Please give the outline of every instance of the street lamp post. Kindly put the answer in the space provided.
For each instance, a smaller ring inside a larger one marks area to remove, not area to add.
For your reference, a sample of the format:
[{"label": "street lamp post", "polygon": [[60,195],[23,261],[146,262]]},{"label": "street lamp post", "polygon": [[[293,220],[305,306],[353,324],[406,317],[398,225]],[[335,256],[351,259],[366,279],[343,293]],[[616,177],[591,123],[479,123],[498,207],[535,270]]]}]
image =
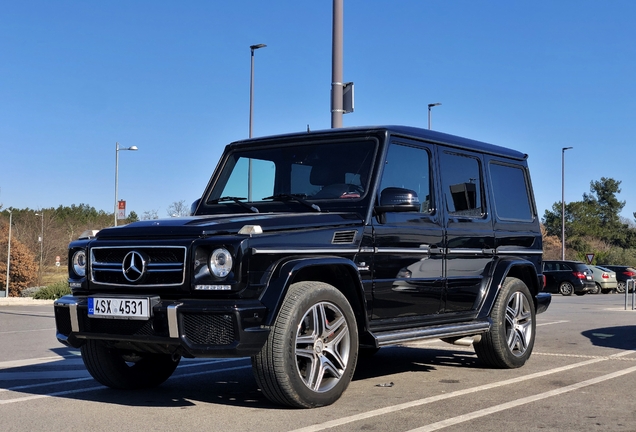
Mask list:
[{"label": "street lamp post", "polygon": [[564,157],[565,151],[574,148],[572,147],[563,147],[562,150],[562,206],[561,223],[562,221],[561,234],[562,234],[561,239],[562,244],[561,251],[561,259],[565,261],[565,213],[564,182],[565,178],[564,171]]},{"label": "street lamp post", "polygon": [[[249,138],[252,138],[253,118],[253,99],[254,77],[254,51],[258,49],[266,47],[268,45],[262,44],[250,45],[251,55],[251,61],[250,84],[250,90],[249,113]],[[252,162],[251,157],[248,161],[248,201],[251,202],[252,200]]]},{"label": "street lamp post", "polygon": [[43,218],[44,216],[43,211],[40,213],[35,213],[36,216],[40,216],[41,218],[41,234],[39,238],[40,246],[40,255],[39,276],[39,286],[42,286],[42,279],[43,251]]},{"label": "street lamp post", "polygon": [[118,141],[116,144],[116,155],[115,178],[115,191],[114,214],[114,226],[117,226],[118,200],[118,172],[119,150],[125,150],[136,151],[139,149],[135,146],[127,147],[119,147]]},{"label": "street lamp post", "polygon": [[8,209],[10,217],[9,219],[8,240],[7,265],[6,268],[6,277],[5,292],[4,296],[9,298],[9,291],[10,269],[10,262],[11,244],[11,240],[12,218],[12,211]]},{"label": "street lamp post", "polygon": [[344,87],[343,78],[343,35],[344,11],[343,0],[333,0],[332,51],[332,69],[331,92],[331,128],[341,128],[343,125],[343,116],[344,112],[343,105],[343,91]]},{"label": "street lamp post", "polygon": [[431,127],[431,111],[432,107],[438,106],[442,104],[440,103],[429,103],[428,106],[428,128],[430,131]]}]

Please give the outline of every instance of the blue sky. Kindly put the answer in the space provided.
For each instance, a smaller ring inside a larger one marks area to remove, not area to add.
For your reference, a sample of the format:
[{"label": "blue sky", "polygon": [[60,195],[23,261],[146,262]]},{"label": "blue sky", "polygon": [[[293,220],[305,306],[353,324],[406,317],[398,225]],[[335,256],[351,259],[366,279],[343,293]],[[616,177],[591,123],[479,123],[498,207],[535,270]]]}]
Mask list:
[{"label": "blue sky", "polygon": [[[137,152],[119,152],[119,194],[138,215],[150,210],[165,218],[169,204],[183,200],[188,204],[200,196],[226,143],[248,136],[250,44],[268,44],[255,55],[254,136],[330,128],[330,106],[332,1],[263,0],[207,1],[34,1],[4,2],[0,10],[0,203],[5,207],[37,209],[84,203],[111,213],[114,205],[115,145],[139,147]],[[433,109],[433,129],[514,148],[528,154],[540,216],[561,198],[561,147],[575,147],[566,152],[566,201],[580,200],[592,181],[606,176],[622,181],[620,199],[627,202],[622,215],[632,220],[636,207],[636,171],[631,160],[636,132],[636,1],[544,0],[530,2],[455,0],[344,0],[344,80],[355,82],[355,112],[344,116],[344,126],[394,124],[427,127],[427,103],[442,102]]]}]

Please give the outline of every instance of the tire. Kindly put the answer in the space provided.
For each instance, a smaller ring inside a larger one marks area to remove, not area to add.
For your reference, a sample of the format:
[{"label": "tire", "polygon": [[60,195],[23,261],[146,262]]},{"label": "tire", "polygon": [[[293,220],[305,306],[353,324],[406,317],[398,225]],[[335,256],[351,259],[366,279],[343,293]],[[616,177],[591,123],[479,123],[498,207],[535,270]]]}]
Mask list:
[{"label": "tire", "polygon": [[305,281],[291,285],[265,345],[258,355],[252,356],[252,365],[255,378],[263,393],[271,401],[278,404],[301,408],[310,408],[329,405],[336,401],[348,387],[354,373],[358,354],[358,337],[356,321],[352,309],[344,295],[334,287],[323,282]]},{"label": "tire", "polygon": [[536,322],[535,318],[536,314],[533,299],[527,286],[519,279],[510,277],[506,279],[491,311],[492,327],[490,331],[482,336],[480,341],[473,344],[476,354],[481,361],[490,367],[511,369],[523,366],[530,356],[533,349],[535,338]]},{"label": "tire", "polygon": [[624,281],[619,281],[617,285],[616,292],[621,294],[625,293],[626,287],[626,282]]},{"label": "tire", "polygon": [[593,294],[600,294],[602,290],[600,284],[596,283],[595,286],[594,290],[593,290],[588,293]]},{"label": "tire", "polygon": [[574,287],[573,286],[570,282],[565,281],[560,284],[559,289],[559,293],[563,295],[564,296],[570,296],[572,295],[574,291]]},{"label": "tire", "polygon": [[167,380],[172,374],[179,363],[179,359],[174,361],[171,355],[167,354],[135,353],[126,353],[118,349],[109,347],[106,341],[94,340],[88,340],[81,348],[82,359],[87,369],[94,379],[106,386],[117,389],[138,389],[155,387]]}]

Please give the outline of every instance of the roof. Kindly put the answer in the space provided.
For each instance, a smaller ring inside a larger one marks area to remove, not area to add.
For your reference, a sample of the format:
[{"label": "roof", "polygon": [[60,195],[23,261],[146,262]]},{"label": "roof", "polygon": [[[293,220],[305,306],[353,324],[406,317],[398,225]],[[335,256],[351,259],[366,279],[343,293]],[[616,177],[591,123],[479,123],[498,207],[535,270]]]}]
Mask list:
[{"label": "roof", "polygon": [[414,127],[397,125],[383,125],[381,126],[363,126],[292,133],[267,136],[237,141],[230,144],[240,146],[275,140],[287,140],[297,138],[303,138],[309,136],[317,137],[338,134],[349,134],[353,135],[375,133],[387,133],[396,136],[400,136],[432,142],[497,155],[519,160],[523,160],[527,159],[527,154],[508,148],[462,137],[431,130]]}]

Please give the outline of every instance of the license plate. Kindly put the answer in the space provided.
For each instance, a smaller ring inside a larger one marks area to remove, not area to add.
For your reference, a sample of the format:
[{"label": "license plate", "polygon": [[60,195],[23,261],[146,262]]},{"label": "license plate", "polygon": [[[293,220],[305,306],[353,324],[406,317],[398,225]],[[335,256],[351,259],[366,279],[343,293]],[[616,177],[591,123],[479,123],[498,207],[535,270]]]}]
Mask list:
[{"label": "license plate", "polygon": [[88,297],[88,317],[102,318],[106,317],[111,318],[138,319],[148,319],[150,316],[150,303],[148,298],[112,298]]}]

